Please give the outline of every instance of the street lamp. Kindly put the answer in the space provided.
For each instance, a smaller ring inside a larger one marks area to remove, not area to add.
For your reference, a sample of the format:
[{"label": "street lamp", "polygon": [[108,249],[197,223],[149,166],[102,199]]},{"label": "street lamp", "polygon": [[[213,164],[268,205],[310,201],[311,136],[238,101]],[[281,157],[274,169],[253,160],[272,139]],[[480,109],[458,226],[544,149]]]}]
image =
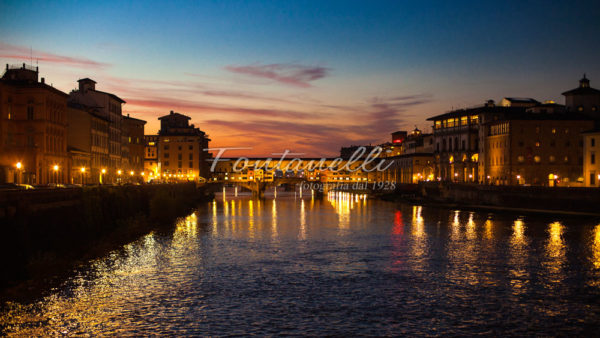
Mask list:
[{"label": "street lamp", "polygon": [[84,183],[84,179],[85,171],[86,171],[85,167],[81,167],[80,171],[81,173],[81,181],[82,187]]},{"label": "street lamp", "polygon": [[53,170],[55,174],[55,179],[56,177],[55,183],[58,184],[58,174],[59,166],[55,164],[53,167]]},{"label": "street lamp", "polygon": [[102,184],[103,184],[103,176],[106,172],[106,169],[104,168],[102,169],[101,170],[100,179],[99,183]]},{"label": "street lamp", "polygon": [[16,184],[20,184],[20,176],[22,167],[22,163],[21,162],[17,162],[15,166],[16,166],[17,170],[16,175],[17,175],[17,179],[15,181],[18,183]]},{"label": "street lamp", "polygon": [[118,176],[118,180],[119,184],[121,182],[121,178],[122,170],[119,169],[117,172],[117,173],[119,177]]}]

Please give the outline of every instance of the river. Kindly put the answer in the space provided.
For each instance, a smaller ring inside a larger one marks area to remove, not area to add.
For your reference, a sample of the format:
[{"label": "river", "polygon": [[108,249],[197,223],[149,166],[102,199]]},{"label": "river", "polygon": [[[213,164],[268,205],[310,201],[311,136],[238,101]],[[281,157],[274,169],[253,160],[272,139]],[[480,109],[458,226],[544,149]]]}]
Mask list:
[{"label": "river", "polygon": [[171,230],[153,232],[99,259],[85,263],[58,287],[48,291],[45,296],[29,304],[5,303],[0,312],[0,324],[5,333],[23,335],[233,335],[238,334],[345,335],[532,334],[580,334],[595,330],[600,322],[600,219],[559,216],[477,212],[393,203],[345,193],[331,193],[321,199],[305,196],[283,195],[261,199],[228,193],[198,207],[195,212],[177,222]]}]

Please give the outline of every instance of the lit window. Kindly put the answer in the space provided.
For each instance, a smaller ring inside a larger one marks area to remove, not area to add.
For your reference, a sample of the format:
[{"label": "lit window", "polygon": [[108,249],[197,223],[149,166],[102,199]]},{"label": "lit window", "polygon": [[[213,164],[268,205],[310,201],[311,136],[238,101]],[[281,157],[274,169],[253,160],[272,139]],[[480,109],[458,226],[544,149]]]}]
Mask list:
[{"label": "lit window", "polygon": [[534,156],[534,159],[535,163],[540,163],[541,161],[541,157],[539,156]]},{"label": "lit window", "polygon": [[551,155],[550,157],[549,155],[549,161],[550,163],[554,163],[555,161],[555,156]]},{"label": "lit window", "polygon": [[540,141],[536,141],[536,145],[535,143],[536,147],[540,147],[541,144]]},{"label": "lit window", "polygon": [[524,156],[520,155],[519,157],[518,155],[518,159],[517,157],[519,163],[523,163],[525,160]]}]

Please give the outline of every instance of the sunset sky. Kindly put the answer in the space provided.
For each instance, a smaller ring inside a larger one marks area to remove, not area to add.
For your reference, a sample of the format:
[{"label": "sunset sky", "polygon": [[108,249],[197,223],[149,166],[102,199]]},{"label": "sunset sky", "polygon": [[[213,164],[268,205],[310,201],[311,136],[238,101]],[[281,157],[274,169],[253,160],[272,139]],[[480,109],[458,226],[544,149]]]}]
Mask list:
[{"label": "sunset sky", "polygon": [[456,108],[480,104],[489,99],[498,100],[505,96],[531,97],[541,100],[551,99],[563,103],[561,92],[575,87],[585,71],[593,87],[600,87],[600,6],[597,1],[555,2],[545,1],[528,2],[392,1],[276,1],[121,2],[89,1],[40,3],[25,1],[1,1],[0,6],[0,62],[12,64],[29,63],[32,56],[46,82],[65,92],[75,89],[79,78],[89,77],[97,81],[97,89],[114,93],[127,101],[123,112],[148,121],[145,133],[152,134],[158,131],[158,117],[172,110],[191,116],[194,123],[210,135],[214,147],[252,147],[248,155],[267,155],[287,149],[312,156],[335,155],[341,146],[385,142],[393,131],[417,127],[430,131],[426,118]]}]

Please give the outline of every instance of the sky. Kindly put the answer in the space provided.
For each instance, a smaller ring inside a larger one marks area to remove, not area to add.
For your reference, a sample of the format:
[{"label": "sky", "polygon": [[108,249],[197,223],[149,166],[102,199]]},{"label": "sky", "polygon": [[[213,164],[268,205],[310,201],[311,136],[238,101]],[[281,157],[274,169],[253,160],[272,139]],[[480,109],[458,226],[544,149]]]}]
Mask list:
[{"label": "sky", "polygon": [[287,150],[309,156],[330,156],[338,154],[340,147],[357,144],[376,144],[390,140],[390,133],[399,130],[432,129],[426,118],[454,109],[478,105],[489,99],[500,100],[504,97],[530,97],[564,103],[562,92],[576,87],[584,72],[595,87],[600,87],[600,3],[596,1],[298,1],[58,1],[48,2],[0,1],[0,61],[4,64],[30,63],[39,66],[40,75],[55,87],[67,93],[76,88],[78,79],[88,77],[97,81],[96,89],[113,93],[125,100],[124,113],[148,121],[145,134],[155,134],[159,128],[158,118],[172,110],[190,116],[194,124],[211,136],[211,147],[246,147],[244,155],[265,156]]}]

